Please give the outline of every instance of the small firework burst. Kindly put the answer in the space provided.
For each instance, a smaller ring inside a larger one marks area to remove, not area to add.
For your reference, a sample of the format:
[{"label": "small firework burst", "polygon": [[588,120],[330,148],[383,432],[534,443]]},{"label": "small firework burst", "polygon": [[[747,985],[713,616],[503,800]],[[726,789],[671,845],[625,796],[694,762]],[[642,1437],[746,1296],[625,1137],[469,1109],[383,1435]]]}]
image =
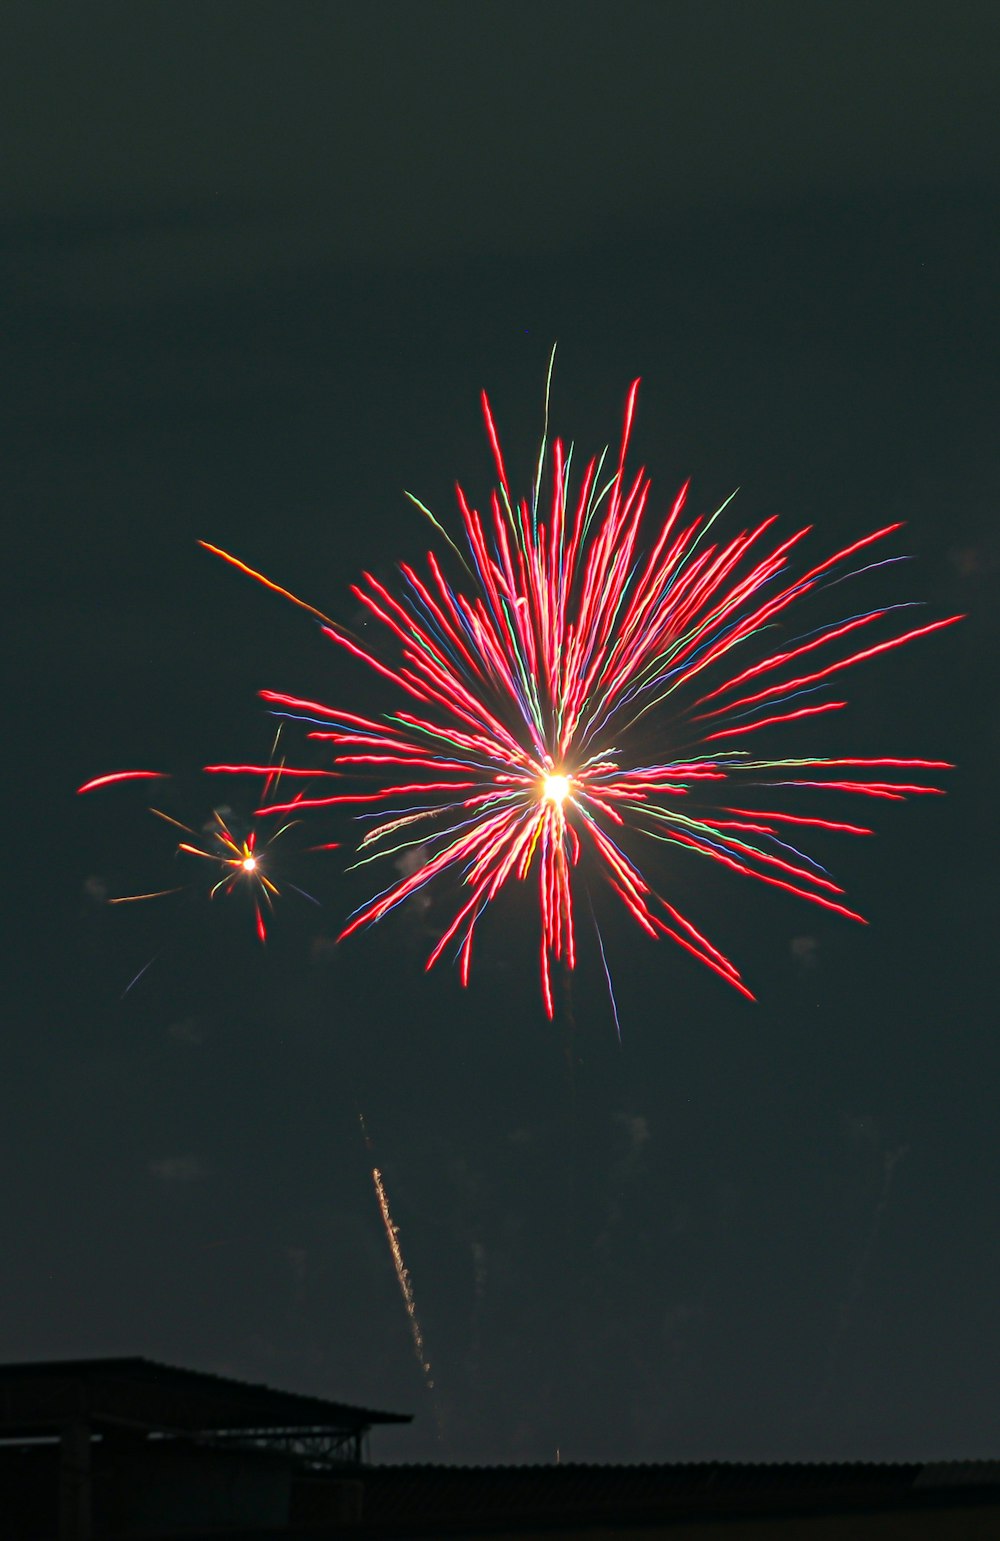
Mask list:
[{"label": "small firework burst", "polygon": [[[316,903],[312,896],[285,879],[279,887],[276,866],[277,843],[302,821],[289,816],[275,830],[273,822],[264,818],[280,784],[285,767],[274,761],[274,751],[266,775],[261,805],[240,830],[230,808],[215,807],[200,831],[153,805],[148,812],[188,837],[177,841],[174,854],[184,857],[195,856],[212,864],[212,878],[207,891],[210,899],[242,893],[250,898],[256,933],[262,943],[267,939],[267,917],[285,886]],[[80,794],[132,782],[170,779],[167,773],[151,771],[126,771],[97,776],[77,789]],[[111,904],[131,903],[161,898],[183,891],[191,885],[186,882],[142,893],[111,896],[106,901]],[[288,803],[285,811],[293,809],[295,803]]]}]

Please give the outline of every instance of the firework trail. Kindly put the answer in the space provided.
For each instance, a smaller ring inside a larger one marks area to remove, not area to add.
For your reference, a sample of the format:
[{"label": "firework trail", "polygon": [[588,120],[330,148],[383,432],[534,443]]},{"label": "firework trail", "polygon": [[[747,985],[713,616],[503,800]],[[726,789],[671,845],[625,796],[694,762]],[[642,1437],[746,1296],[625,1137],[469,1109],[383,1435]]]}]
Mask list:
[{"label": "firework trail", "polygon": [[[822,558],[791,566],[810,530],[779,537],[771,517],[726,539],[714,531],[721,512],[684,521],[687,484],[648,541],[640,540],[650,486],[644,470],[625,475],[639,382],[629,389],[617,462],[603,481],[605,453],[588,461],[575,492],[570,484],[574,447],[548,441],[548,384],[543,437],[530,497],[514,501],[487,394],[481,402],[499,484],[484,516],[456,489],[467,556],[422,502],[407,494],[462,560],[462,582],[454,587],[432,551],[422,572],[403,562],[395,590],[368,573],[351,590],[389,644],[378,650],[322,616],[323,634],[388,681],[410,703],[375,719],[276,691],[261,692],[278,714],[306,721],[310,738],[329,742],[340,774],[375,778],[375,787],[271,804],[268,813],[338,805],[355,808],[363,827],[354,867],[415,852],[420,859],[354,913],[341,936],[378,921],[428,884],[458,886],[453,915],[427,961],[428,968],[452,945],[466,984],[477,923],[507,884],[534,877],[539,903],[541,984],[545,1011],[553,1016],[552,966],[576,962],[574,897],[585,866],[597,871],[646,935],[669,937],[742,994],[751,995],[736,966],[671,901],[655,892],[630,853],[639,835],[661,842],[676,855],[694,855],[860,922],[826,868],[791,842],[818,832],[870,835],[868,826],[813,810],[817,799],[855,797],[890,800],[940,791],[927,776],[951,767],[944,760],[773,755],[771,729],[797,732],[848,703],[827,696],[844,670],[954,624],[958,616],[910,624],[908,604],[863,606],[798,632],[794,623],[805,598],[901,558],[877,554],[901,526],[891,523]],[[289,593],[215,546],[207,548],[282,595]],[[266,766],[227,767],[266,776]]]},{"label": "firework trail", "polygon": [[827,1352],[826,1374],[812,1405],[811,1414],[815,1415],[826,1402],[834,1387],[839,1353],[850,1330],[861,1299],[870,1267],[880,1236],[892,1189],[896,1169],[909,1153],[910,1147],[906,1144],[882,1153],[882,1171],[880,1187],[866,1236],[850,1278],[845,1296],[838,1309],[836,1323]]},{"label": "firework trail", "polygon": [[[400,1291],[407,1314],[415,1355],[429,1390],[433,1391],[434,1387],[431,1366],[427,1356],[422,1331],[417,1313],[412,1281],[403,1257],[399,1237],[399,1230],[392,1217],[387,1194],[380,1169],[373,1164],[371,1175]],[[373,1146],[367,1131],[363,1115],[359,1113],[359,1120],[367,1150],[372,1151]]]}]

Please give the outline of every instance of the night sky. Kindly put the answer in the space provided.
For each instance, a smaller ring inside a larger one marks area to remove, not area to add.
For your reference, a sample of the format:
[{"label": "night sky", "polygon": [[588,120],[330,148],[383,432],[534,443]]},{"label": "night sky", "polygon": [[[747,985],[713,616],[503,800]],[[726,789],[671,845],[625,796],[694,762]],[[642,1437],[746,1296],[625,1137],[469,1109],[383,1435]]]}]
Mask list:
[{"label": "night sky", "polygon": [[[8,684],[0,1360],[134,1354],[417,1416],[373,1444],[382,1459],[477,1461],[997,1457],[1000,1384],[995,841],[997,543],[997,6],[666,0],[187,5],[3,6],[0,285]],[[537,451],[548,353],[558,339],[551,423],[586,456],[617,439],[628,382],[643,376],[631,464],[648,466],[660,514],[688,474],[699,513],[740,487],[729,530],[778,511],[788,528],[815,522],[822,551],[898,517],[912,563],[888,571],[879,593],[969,615],[964,624],[854,671],[831,751],[954,759],[948,796],[869,807],[878,837],[821,846],[869,928],[651,846],[646,869],[737,962],[759,999],[750,1005],[687,956],[608,910],[605,933],[622,1019],[620,1044],[586,928],[568,1010],[546,1022],[537,983],[537,901],[517,894],[481,929],[469,991],[446,963],[425,976],[422,962],[450,911],[433,896],[337,947],[339,925],[370,889],[338,859],[292,851],[289,872],[323,907],[287,894],[261,949],[245,911],[190,892],[131,908],[104,899],[178,882],[172,839],[137,786],[77,799],[85,778],[134,765],[173,771],[158,805],[199,824],[218,800],[248,812],[253,786],[206,783],[204,763],[267,757],[273,726],[255,692],[269,686],[373,712],[396,699],[294,609],[204,553],[199,537],[229,549],[346,624],[358,622],[350,582],[424,556],[429,532],[404,487],[451,522],[456,477],[481,507],[494,481],[477,393],[490,390],[514,484],[526,491]],[[419,1372],[369,1176],[373,1158],[383,1171],[434,1372],[433,1394]]]}]

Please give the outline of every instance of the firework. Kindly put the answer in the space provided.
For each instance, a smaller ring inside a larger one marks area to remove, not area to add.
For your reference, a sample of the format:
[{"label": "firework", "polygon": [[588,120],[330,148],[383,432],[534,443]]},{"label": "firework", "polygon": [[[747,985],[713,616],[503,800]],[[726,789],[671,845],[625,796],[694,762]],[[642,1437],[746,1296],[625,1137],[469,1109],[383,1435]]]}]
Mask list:
[{"label": "firework", "polygon": [[[208,821],[199,831],[154,806],[148,811],[189,838],[178,840],[175,850],[177,855],[197,857],[212,864],[209,898],[243,892],[250,896],[256,932],[261,942],[267,940],[265,913],[271,910],[280,892],[273,873],[275,843],[300,821],[289,817],[275,830],[269,821],[262,822],[262,815],[269,810],[269,800],[276,792],[286,767],[272,762],[270,766],[254,768],[266,773],[261,808],[255,811],[245,832],[234,833],[229,809],[214,808]],[[109,773],[90,779],[77,789],[79,795],[124,782],[169,779],[168,773],[142,770]],[[182,891],[187,884],[109,898],[111,904],[131,903],[159,898]],[[286,885],[313,901],[312,896],[290,884]],[[221,766],[210,768],[221,772],[229,768]],[[288,770],[290,777],[304,773]],[[295,806],[286,802],[285,811]]]},{"label": "firework", "polygon": [[[904,604],[864,608],[796,636],[795,619],[806,596],[898,558],[877,555],[901,525],[888,524],[796,573],[793,563],[810,530],[778,537],[771,517],[726,539],[714,532],[721,513],[685,520],[686,484],[649,541],[641,540],[650,484],[644,470],[625,476],[639,381],[629,389],[617,463],[602,483],[607,451],[587,463],[575,493],[571,486],[572,445],[548,441],[548,410],[531,496],[515,502],[487,394],[481,404],[499,483],[484,516],[456,489],[467,555],[419,500],[407,494],[446,539],[465,572],[453,583],[432,550],[423,573],[404,563],[395,589],[368,573],[351,591],[383,633],[387,647],[375,649],[309,606],[327,637],[391,683],[410,703],[375,719],[275,691],[261,693],[277,712],[306,720],[311,738],[329,742],[340,774],[375,778],[377,785],[261,808],[262,814],[338,805],[357,808],[362,827],[355,866],[393,857],[405,872],[352,916],[341,936],[381,920],[426,885],[459,887],[453,913],[427,960],[428,969],[452,945],[466,984],[477,923],[506,885],[531,879],[538,893],[542,997],[553,1016],[553,963],[576,964],[575,895],[588,870],[599,873],[644,933],[671,938],[744,995],[751,995],[737,968],[676,905],[653,889],[631,852],[642,835],[860,921],[825,868],[790,842],[815,830],[867,835],[867,826],[796,809],[797,791],[891,799],[940,790],[927,777],[948,762],[907,758],[774,757],[753,743],[779,725],[794,732],[847,705],[827,692],[844,670],[953,624],[958,615],[909,625]],[[208,548],[278,592],[288,593],[218,548]]]}]

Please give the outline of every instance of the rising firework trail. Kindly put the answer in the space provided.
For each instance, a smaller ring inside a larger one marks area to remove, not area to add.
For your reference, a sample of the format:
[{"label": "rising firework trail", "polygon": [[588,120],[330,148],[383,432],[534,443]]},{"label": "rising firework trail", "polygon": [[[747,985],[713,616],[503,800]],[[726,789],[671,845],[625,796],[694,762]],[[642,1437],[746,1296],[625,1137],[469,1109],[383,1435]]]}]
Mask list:
[{"label": "rising firework trail", "polygon": [[422,571],[403,562],[394,588],[369,573],[351,591],[381,631],[384,647],[362,640],[219,548],[207,548],[321,618],[324,635],[390,683],[405,701],[378,719],[269,689],[261,693],[278,713],[306,721],[310,737],[330,743],[337,772],[376,783],[262,809],[272,815],[336,805],[354,808],[363,828],[354,865],[405,858],[405,873],[360,907],[340,935],[381,920],[429,883],[452,894],[453,910],[426,966],[452,945],[465,984],[477,925],[507,884],[533,879],[538,891],[542,996],[547,1014],[553,1015],[552,965],[576,963],[575,899],[584,864],[597,872],[647,936],[667,936],[744,995],[751,995],[735,964],[670,899],[654,890],[633,853],[642,836],[662,843],[676,857],[696,856],[860,922],[827,869],[792,842],[823,831],[865,836],[871,829],[823,810],[821,800],[848,797],[888,800],[938,792],[933,775],[950,767],[942,760],[779,753],[770,748],[776,729],[792,737],[848,704],[829,692],[845,671],[950,626],[959,616],[917,622],[908,604],[859,604],[825,622],[797,621],[807,599],[901,558],[879,554],[901,525],[891,523],[833,552],[792,565],[806,547],[808,527],[779,537],[772,517],[727,538],[716,531],[727,502],[708,517],[684,518],[687,484],[647,540],[642,538],[650,484],[645,472],[625,473],[639,385],[629,389],[617,461],[605,477],[605,453],[588,461],[574,490],[572,445],[548,441],[548,413],[530,496],[515,500],[486,392],[481,401],[499,484],[484,516],[456,489],[467,554],[422,503],[408,494],[461,559],[462,575],[454,584],[432,550]]},{"label": "rising firework trail", "polygon": [[[429,1390],[433,1391],[434,1387],[431,1366],[427,1356],[421,1326],[417,1312],[411,1276],[403,1258],[399,1236],[399,1230],[391,1214],[388,1198],[381,1172],[377,1165],[372,1165],[371,1176],[400,1292],[406,1311],[415,1355]],[[373,1152],[373,1145],[368,1134],[363,1115],[359,1112],[359,1121],[367,1151]]]}]

